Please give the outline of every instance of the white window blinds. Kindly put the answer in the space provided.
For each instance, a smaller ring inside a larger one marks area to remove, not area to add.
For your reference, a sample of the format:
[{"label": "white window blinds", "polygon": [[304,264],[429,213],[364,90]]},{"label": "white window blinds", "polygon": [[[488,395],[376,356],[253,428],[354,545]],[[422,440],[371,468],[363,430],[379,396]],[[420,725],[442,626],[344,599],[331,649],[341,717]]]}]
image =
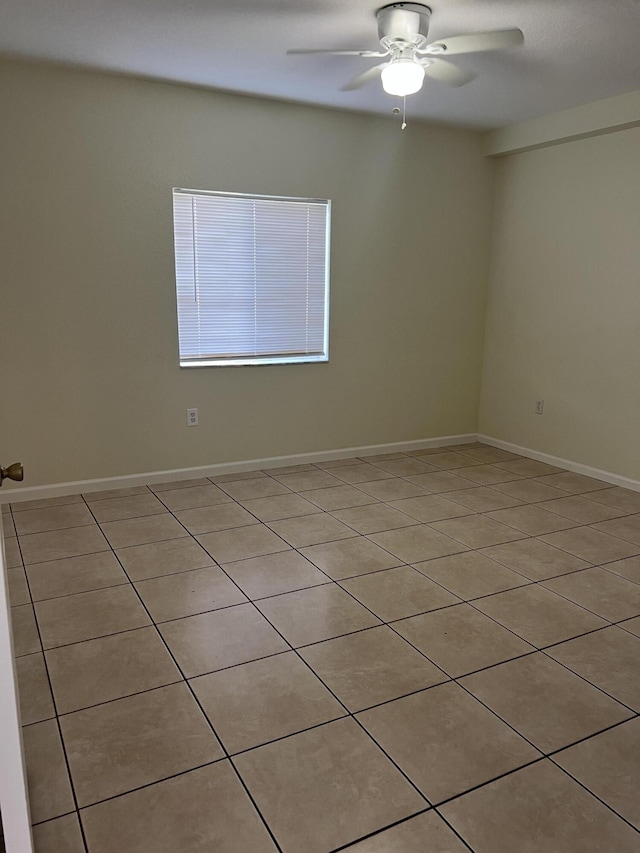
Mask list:
[{"label": "white window blinds", "polygon": [[328,361],[329,216],[331,203],[326,200],[268,197],[174,189],[173,195],[177,301],[180,365],[189,366]]}]

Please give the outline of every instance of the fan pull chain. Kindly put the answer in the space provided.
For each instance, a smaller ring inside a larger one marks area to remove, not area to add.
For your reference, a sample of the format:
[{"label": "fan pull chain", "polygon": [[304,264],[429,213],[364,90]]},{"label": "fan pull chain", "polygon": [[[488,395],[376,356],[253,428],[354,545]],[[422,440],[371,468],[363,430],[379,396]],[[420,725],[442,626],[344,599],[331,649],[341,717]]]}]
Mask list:
[{"label": "fan pull chain", "polygon": [[403,130],[407,127],[406,120],[406,96],[403,96],[403,108],[402,106],[403,117],[401,126],[401,130]]}]

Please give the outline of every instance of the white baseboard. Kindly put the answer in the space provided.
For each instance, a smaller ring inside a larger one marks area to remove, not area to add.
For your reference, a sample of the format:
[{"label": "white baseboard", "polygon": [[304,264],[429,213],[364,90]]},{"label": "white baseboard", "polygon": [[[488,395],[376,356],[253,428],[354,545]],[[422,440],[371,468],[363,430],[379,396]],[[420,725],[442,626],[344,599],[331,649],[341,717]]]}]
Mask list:
[{"label": "white baseboard", "polygon": [[542,462],[577,473],[597,479],[631,490],[640,491],[640,480],[633,479],[569,460],[519,446],[515,444],[484,435],[478,434],[477,441],[508,451]]},{"label": "white baseboard", "polygon": [[36,486],[5,487],[0,494],[0,503],[50,498],[73,494],[168,482],[301,464],[329,461],[338,459],[423,449],[475,442],[478,436],[474,433],[391,443],[338,449],[201,466],[103,478]]}]

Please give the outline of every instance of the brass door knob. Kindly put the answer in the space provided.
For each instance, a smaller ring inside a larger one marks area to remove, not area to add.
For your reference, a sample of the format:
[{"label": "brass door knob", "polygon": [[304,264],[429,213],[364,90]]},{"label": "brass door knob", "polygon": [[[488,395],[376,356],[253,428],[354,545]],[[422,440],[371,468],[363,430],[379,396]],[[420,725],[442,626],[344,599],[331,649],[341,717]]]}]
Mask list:
[{"label": "brass door knob", "polygon": [[10,479],[16,481],[22,481],[24,476],[24,472],[22,463],[18,462],[12,464],[6,468],[0,466],[0,487],[5,479]]}]

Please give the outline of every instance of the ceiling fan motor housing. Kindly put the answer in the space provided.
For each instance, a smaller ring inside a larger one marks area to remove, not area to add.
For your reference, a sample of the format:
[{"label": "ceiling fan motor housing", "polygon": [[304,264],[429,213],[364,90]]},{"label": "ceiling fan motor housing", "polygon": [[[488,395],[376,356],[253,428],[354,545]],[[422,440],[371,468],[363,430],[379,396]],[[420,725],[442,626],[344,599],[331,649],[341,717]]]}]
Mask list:
[{"label": "ceiling fan motor housing", "polygon": [[393,44],[397,45],[402,43],[418,47],[426,43],[431,15],[431,10],[428,6],[417,3],[395,3],[379,9],[376,15],[378,28],[378,34],[381,44],[387,48]]}]

